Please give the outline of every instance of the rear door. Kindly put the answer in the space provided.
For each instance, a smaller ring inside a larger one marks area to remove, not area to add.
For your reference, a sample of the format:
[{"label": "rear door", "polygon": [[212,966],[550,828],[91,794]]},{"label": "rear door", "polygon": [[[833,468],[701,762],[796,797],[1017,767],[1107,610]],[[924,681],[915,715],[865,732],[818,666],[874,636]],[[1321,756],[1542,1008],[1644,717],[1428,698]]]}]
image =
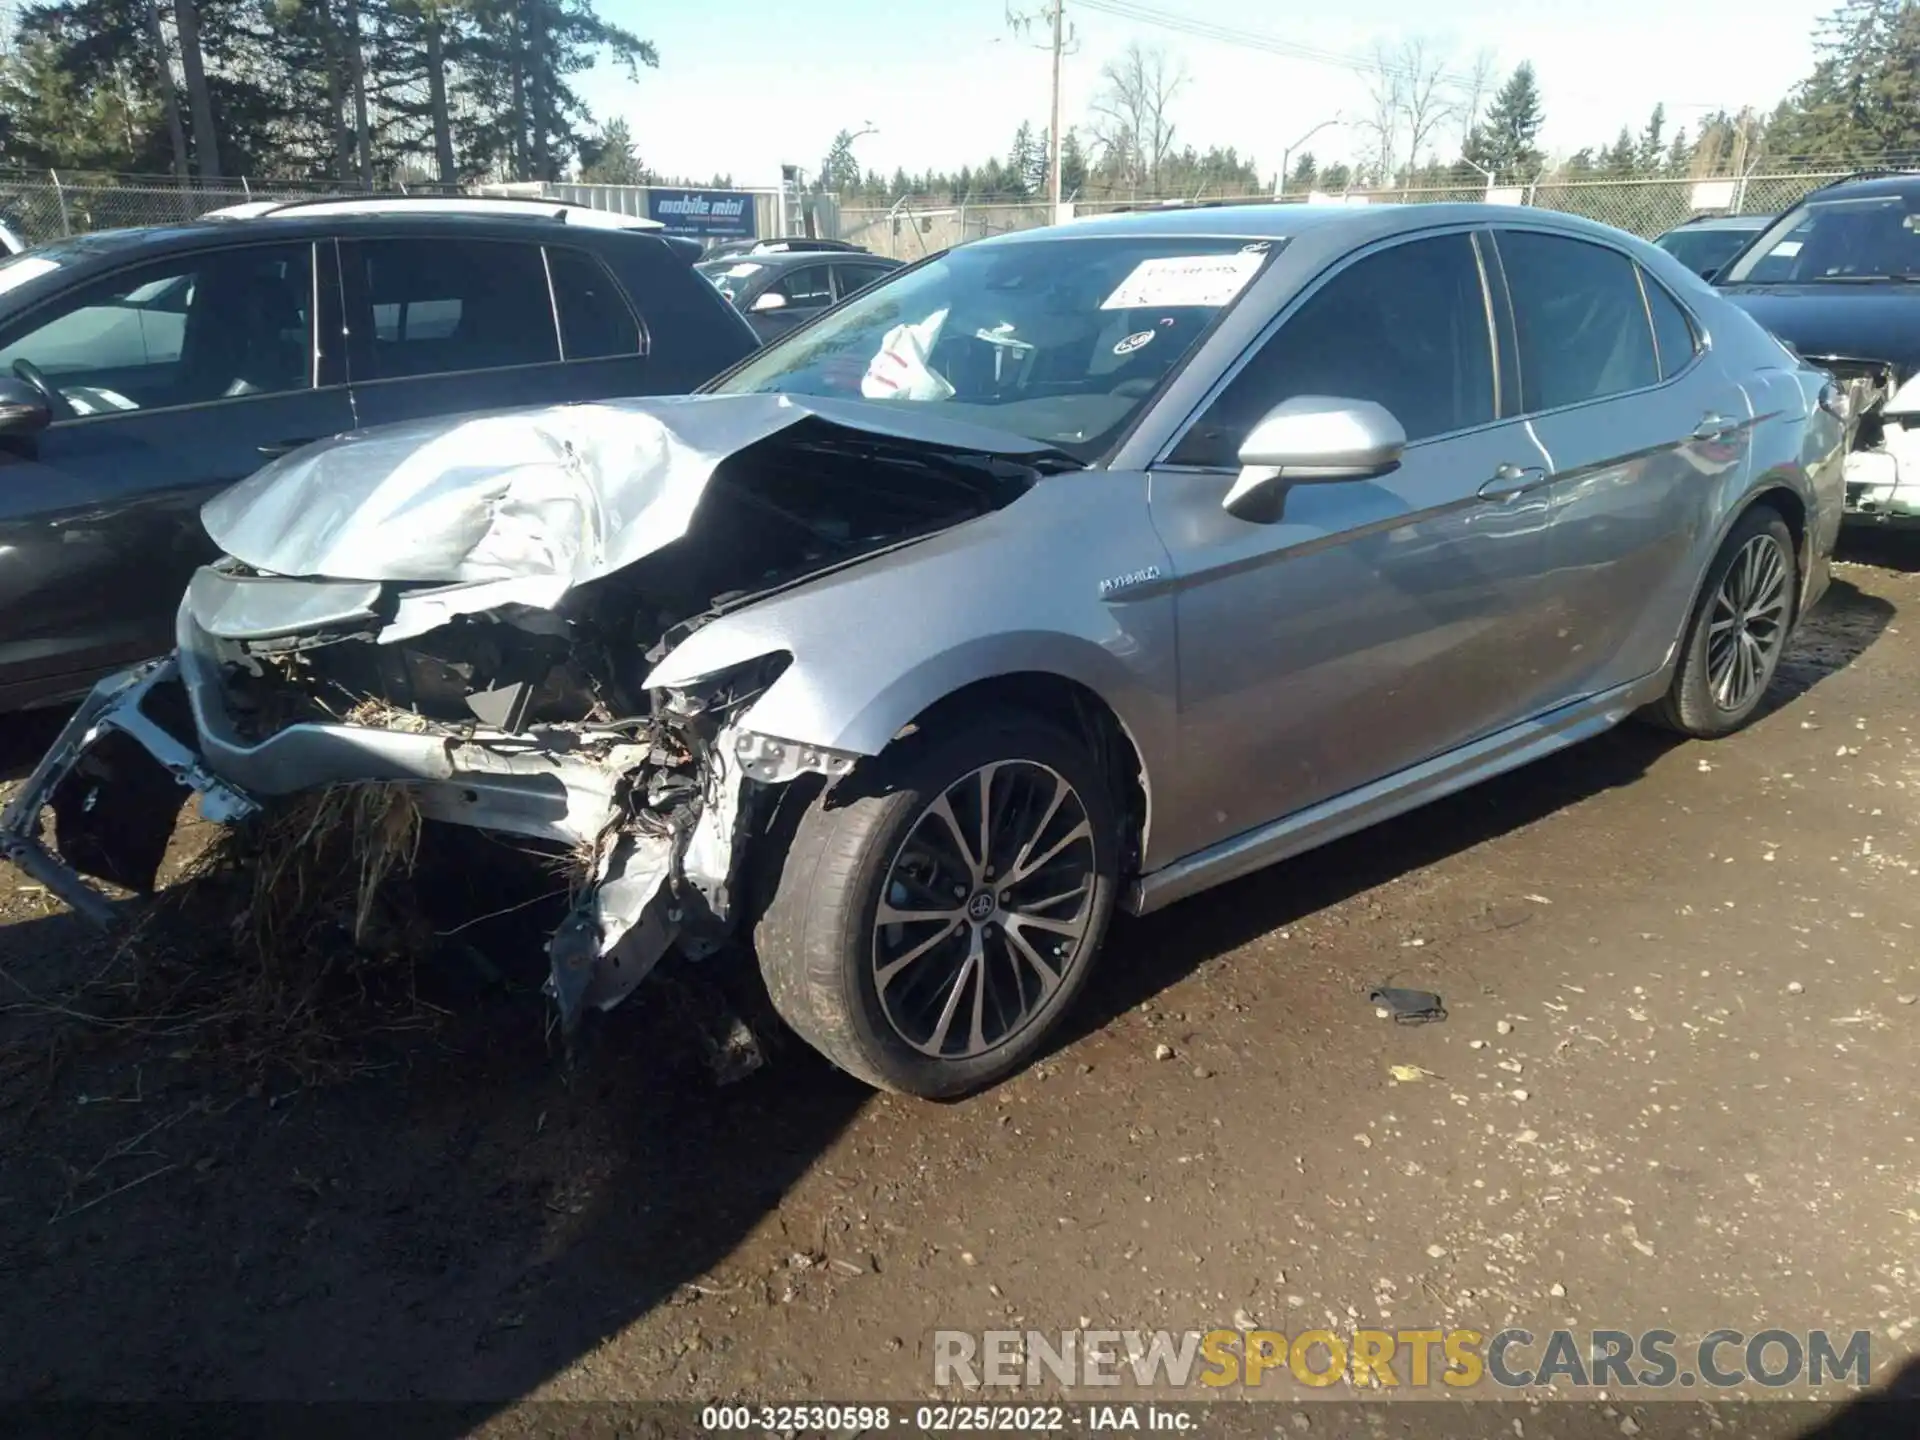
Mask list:
[{"label": "rear door", "polygon": [[876,283],[897,267],[866,262],[842,261],[833,266],[835,299],[844,299]]},{"label": "rear door", "polygon": [[[1169,852],[1182,854],[1359,787],[1525,718],[1540,707],[1533,657],[1547,569],[1543,457],[1522,420],[1507,415],[1483,268],[1474,234],[1461,229],[1397,241],[1354,258],[1311,291],[1229,378],[1151,477],[1151,514],[1176,570],[1182,769],[1192,791],[1167,808]],[[1275,523],[1243,521],[1220,507],[1237,474],[1238,444],[1273,405],[1302,394],[1376,401],[1398,417],[1410,440],[1399,469],[1376,480],[1294,485]]]},{"label": "rear door", "polygon": [[1751,412],[1747,395],[1702,343],[1700,330],[1678,300],[1623,250],[1596,241],[1516,227],[1500,229],[1496,240],[1516,337],[1521,404],[1550,464],[1553,643],[1542,657],[1556,699],[1568,701],[1605,691],[1658,670],[1686,612],[1697,577],[1690,557],[1699,554],[1726,485],[1741,482],[1749,462]]},{"label": "rear door", "polygon": [[341,241],[340,251],[351,342],[348,354],[355,406],[362,425],[526,404],[584,400],[648,392],[644,329],[625,293],[593,252],[573,247],[461,235]]},{"label": "rear door", "polygon": [[45,301],[0,330],[0,372],[38,372],[61,397],[63,413],[40,435],[0,441],[0,703],[19,703],[83,687],[96,672],[170,649],[176,606],[193,569],[215,554],[197,513],[202,501],[298,444],[352,428],[353,416],[339,369],[341,329],[328,248],[301,241],[222,246],[127,267]]}]

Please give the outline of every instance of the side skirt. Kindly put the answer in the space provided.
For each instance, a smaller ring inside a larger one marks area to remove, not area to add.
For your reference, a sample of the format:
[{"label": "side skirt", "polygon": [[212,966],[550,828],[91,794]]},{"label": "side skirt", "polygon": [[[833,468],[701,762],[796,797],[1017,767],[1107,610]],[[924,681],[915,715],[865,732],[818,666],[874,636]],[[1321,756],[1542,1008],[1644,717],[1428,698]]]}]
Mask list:
[{"label": "side skirt", "polygon": [[1664,694],[1670,682],[1671,663],[1648,677],[1562,707],[1220,843],[1139,878],[1124,897],[1125,909],[1141,916],[1418,807],[1602,733]]}]

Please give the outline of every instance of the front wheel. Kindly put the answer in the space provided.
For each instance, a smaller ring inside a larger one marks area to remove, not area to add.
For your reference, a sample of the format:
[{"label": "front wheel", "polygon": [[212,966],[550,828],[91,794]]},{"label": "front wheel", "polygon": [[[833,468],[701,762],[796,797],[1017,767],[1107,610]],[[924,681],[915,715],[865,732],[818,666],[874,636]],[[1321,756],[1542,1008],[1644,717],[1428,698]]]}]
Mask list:
[{"label": "front wheel", "polygon": [[966,1093],[1011,1073],[1033,1058],[1085,982],[1114,905],[1119,849],[1114,807],[1102,769],[1075,739],[1036,719],[1008,716],[933,735],[913,737],[814,798],[799,819],[754,941],[774,1006],[799,1035],[841,1068],[878,1087],[935,1099]]},{"label": "front wheel", "polygon": [[1670,690],[1655,713],[1669,727],[1694,738],[1720,738],[1744,727],[1753,717],[1777,669],[1791,631],[1798,591],[1798,572],[1792,535],[1776,510],[1762,504],[1747,512],[1733,527],[1710,569],[1685,640]]}]

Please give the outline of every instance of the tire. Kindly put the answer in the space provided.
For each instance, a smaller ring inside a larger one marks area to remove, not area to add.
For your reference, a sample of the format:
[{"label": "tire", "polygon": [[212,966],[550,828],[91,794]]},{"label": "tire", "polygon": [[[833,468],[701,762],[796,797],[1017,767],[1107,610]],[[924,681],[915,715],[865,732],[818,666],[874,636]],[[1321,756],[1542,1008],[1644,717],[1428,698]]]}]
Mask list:
[{"label": "tire", "polygon": [[[1742,729],[1755,715],[1773,678],[1792,632],[1799,589],[1799,577],[1793,538],[1780,514],[1768,505],[1756,505],[1737,521],[1709,568],[1688,629],[1670,689],[1653,710],[1653,717],[1666,727],[1693,738],[1718,739]],[[1774,591],[1773,570],[1735,572],[1735,567],[1757,556],[1756,564],[1777,568],[1777,597],[1769,604],[1764,628],[1760,616],[1733,620],[1733,646],[1740,648],[1750,639],[1759,650],[1752,663],[1738,665],[1731,682],[1721,663],[1730,610],[1739,610],[1740,592],[1750,581],[1769,596]]]},{"label": "tire", "polygon": [[[804,1040],[842,1069],[876,1087],[927,1098],[950,1098],[974,1091],[1020,1069],[1042,1050],[1054,1025],[1083,988],[1106,933],[1118,885],[1119,828],[1105,775],[1083,744],[1038,719],[1015,713],[909,738],[814,797],[799,818],[754,933],[760,968],[776,1011]],[[976,859],[982,773],[997,817],[988,848],[992,871]],[[891,913],[929,916],[882,926],[882,901]]]}]

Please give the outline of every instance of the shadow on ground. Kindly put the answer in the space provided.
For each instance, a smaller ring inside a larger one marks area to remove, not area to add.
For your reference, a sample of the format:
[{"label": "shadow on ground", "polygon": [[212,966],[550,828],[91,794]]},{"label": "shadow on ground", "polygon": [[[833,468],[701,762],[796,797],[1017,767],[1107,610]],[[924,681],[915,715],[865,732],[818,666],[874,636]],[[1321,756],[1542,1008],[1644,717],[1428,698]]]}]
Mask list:
[{"label": "shadow on ground", "polygon": [[1865,564],[1905,573],[1920,571],[1920,529],[1850,527],[1844,531],[1834,557],[1837,562]]},{"label": "shadow on ground", "polygon": [[[682,1037],[682,1021],[712,997],[656,986],[597,1026],[590,1054],[569,1070],[550,1046],[533,980],[483,981],[475,973],[419,975],[420,1003],[447,1012],[438,1029],[364,1036],[347,1076],[323,1087],[223,1064],[219,1028],[174,1029],[139,991],[117,992],[111,1027],[52,1013],[37,1000],[105,952],[70,917],[26,914],[16,898],[0,943],[0,1237],[0,1333],[32,1340],[0,1348],[0,1399],[449,1399],[501,1405],[523,1395],[708,1274],[761,1228],[781,1229],[780,1202],[871,1098],[865,1090],[794,1047],[742,1083],[718,1089]],[[1638,777],[1675,741],[1652,728],[1633,726],[1116,932],[1106,971],[1066,1037],[1096,1028],[1218,955],[1278,926]],[[1887,623],[1892,608],[1839,584],[1781,682],[1782,697],[1797,696],[1860,654]],[[778,1276],[747,1276],[729,1304],[779,1305]],[[650,1372],[685,1384],[701,1355],[660,1355]],[[814,1251],[819,1236],[780,1235],[783,1251]],[[798,1395],[833,1378],[788,1376]]]}]

